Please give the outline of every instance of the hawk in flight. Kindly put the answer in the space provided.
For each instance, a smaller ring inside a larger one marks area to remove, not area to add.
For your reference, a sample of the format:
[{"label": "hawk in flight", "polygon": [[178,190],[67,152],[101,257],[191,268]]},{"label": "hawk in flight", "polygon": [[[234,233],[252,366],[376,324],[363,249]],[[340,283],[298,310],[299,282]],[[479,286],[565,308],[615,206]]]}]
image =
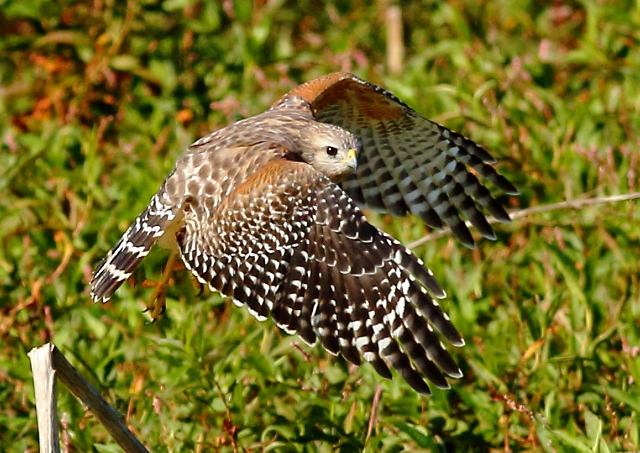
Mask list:
[{"label": "hawk in flight", "polygon": [[[331,354],[339,354],[352,363],[369,362],[381,376],[391,379],[391,366],[419,393],[430,394],[425,378],[441,389],[450,387],[444,376],[461,377],[461,372],[439,339],[438,333],[456,347],[465,343],[436,300],[445,297],[445,293],[423,262],[391,236],[369,224],[359,208],[366,207],[400,216],[412,213],[434,228],[449,227],[457,238],[468,247],[475,246],[465,218],[486,238],[496,238],[485,213],[507,223],[510,218],[484,183],[513,196],[518,190],[491,165],[496,162],[487,151],[464,137],[421,116],[390,93],[349,73],[335,73],[308,82],[287,93],[265,112],[230,125],[196,141],[180,159],[149,204],[100,263],[91,280],[91,299],[106,302],[158,242],[174,250],[170,263],[177,255],[200,283],[233,299],[234,304],[246,307],[259,321],[271,316],[282,330],[300,335],[309,345],[318,340]],[[154,320],[164,309],[165,274],[151,301]]]}]

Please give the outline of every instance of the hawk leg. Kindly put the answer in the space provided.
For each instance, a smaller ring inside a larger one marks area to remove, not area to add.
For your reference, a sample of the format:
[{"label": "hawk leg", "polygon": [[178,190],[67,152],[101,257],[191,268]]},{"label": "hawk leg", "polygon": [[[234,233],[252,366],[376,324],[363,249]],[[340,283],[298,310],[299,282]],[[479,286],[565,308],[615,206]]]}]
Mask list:
[{"label": "hawk leg", "polygon": [[146,287],[154,287],[154,290],[143,312],[151,311],[150,315],[153,323],[166,312],[166,289],[173,272],[183,267],[178,263],[176,261],[178,257],[178,253],[174,251],[169,257],[163,271],[161,280],[157,282],[146,280],[142,285]]}]

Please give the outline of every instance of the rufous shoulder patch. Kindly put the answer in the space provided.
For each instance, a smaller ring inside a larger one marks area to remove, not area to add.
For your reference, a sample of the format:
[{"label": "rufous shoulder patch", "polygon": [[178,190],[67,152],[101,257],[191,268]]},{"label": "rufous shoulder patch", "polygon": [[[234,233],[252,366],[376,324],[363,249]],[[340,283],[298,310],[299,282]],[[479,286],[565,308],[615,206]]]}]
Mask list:
[{"label": "rufous shoulder patch", "polygon": [[343,103],[347,104],[357,113],[361,120],[376,121],[389,121],[402,119],[405,113],[404,108],[398,101],[381,89],[364,81],[349,73],[343,72],[336,72],[307,82],[295,88],[283,96],[276,104],[285,98],[296,95],[300,96],[312,104],[314,111],[322,111],[328,106]]},{"label": "rufous shoulder patch", "polygon": [[[309,103],[313,103],[316,99],[319,96],[338,82],[345,79],[351,79],[354,77],[352,74],[344,72],[336,72],[311,80],[300,85],[289,92],[280,98],[281,99],[289,96],[298,95],[306,99]],[[275,103],[276,105],[280,100]]]}]

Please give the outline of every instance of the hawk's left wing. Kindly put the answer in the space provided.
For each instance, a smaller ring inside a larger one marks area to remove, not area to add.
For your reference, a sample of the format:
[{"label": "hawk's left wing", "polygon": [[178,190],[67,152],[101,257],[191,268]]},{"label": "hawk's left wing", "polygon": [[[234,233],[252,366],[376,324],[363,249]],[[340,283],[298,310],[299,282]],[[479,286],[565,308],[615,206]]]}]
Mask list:
[{"label": "hawk's left wing", "polygon": [[509,216],[477,175],[509,195],[518,195],[517,189],[493,168],[495,160],[488,152],[470,140],[421,116],[390,93],[351,74],[345,73],[333,73],[301,85],[284,96],[299,95],[311,103],[316,119],[341,126],[362,139],[363,149],[359,157],[357,174],[343,183],[342,187],[359,204],[401,216],[410,212],[418,216],[430,227],[441,228],[444,224],[450,227],[461,242],[473,248],[475,243],[462,217],[468,219],[484,237],[495,239],[494,233],[483,213],[483,209],[502,222],[509,222]]}]

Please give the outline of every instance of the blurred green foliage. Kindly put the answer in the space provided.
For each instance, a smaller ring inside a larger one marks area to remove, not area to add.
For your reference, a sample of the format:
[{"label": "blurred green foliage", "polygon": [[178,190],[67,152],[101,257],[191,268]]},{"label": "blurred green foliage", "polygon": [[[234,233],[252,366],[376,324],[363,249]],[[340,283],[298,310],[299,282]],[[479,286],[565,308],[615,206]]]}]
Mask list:
[{"label": "blurred green foliage", "polygon": [[[92,269],[142,209],[188,144],[210,131],[262,110],[298,83],[337,70],[347,70],[388,89],[423,114],[480,142],[500,160],[499,168],[521,189],[521,197],[507,201],[511,210],[589,196],[602,196],[637,191],[640,166],[640,3],[631,1],[511,2],[503,0],[433,2],[237,0],[97,1],[0,0],[0,345],[0,440],[5,451],[37,451],[37,431],[28,350],[51,340],[125,417],[137,436],[153,451],[281,451],[285,452],[372,451],[475,451],[622,452],[639,450],[640,379],[639,214],[633,201],[532,215],[498,228],[499,240],[468,251],[447,236],[416,249],[451,295],[444,304],[469,345],[454,352],[466,376],[429,398],[418,397],[402,380],[382,381],[368,365],[356,369],[279,331],[272,322],[260,323],[218,296],[197,297],[190,275],[178,273],[169,293],[168,315],[152,326],[140,311],[151,290],[126,284],[106,307],[90,303],[87,286]],[[62,438],[68,451],[119,451],[107,434],[66,390],[61,390]],[[403,72],[393,75],[387,71],[385,13],[390,4],[402,6],[405,55]],[[371,214],[372,220],[407,244],[428,232],[420,221]],[[159,277],[166,255],[157,251],[141,266],[149,278]]]}]

